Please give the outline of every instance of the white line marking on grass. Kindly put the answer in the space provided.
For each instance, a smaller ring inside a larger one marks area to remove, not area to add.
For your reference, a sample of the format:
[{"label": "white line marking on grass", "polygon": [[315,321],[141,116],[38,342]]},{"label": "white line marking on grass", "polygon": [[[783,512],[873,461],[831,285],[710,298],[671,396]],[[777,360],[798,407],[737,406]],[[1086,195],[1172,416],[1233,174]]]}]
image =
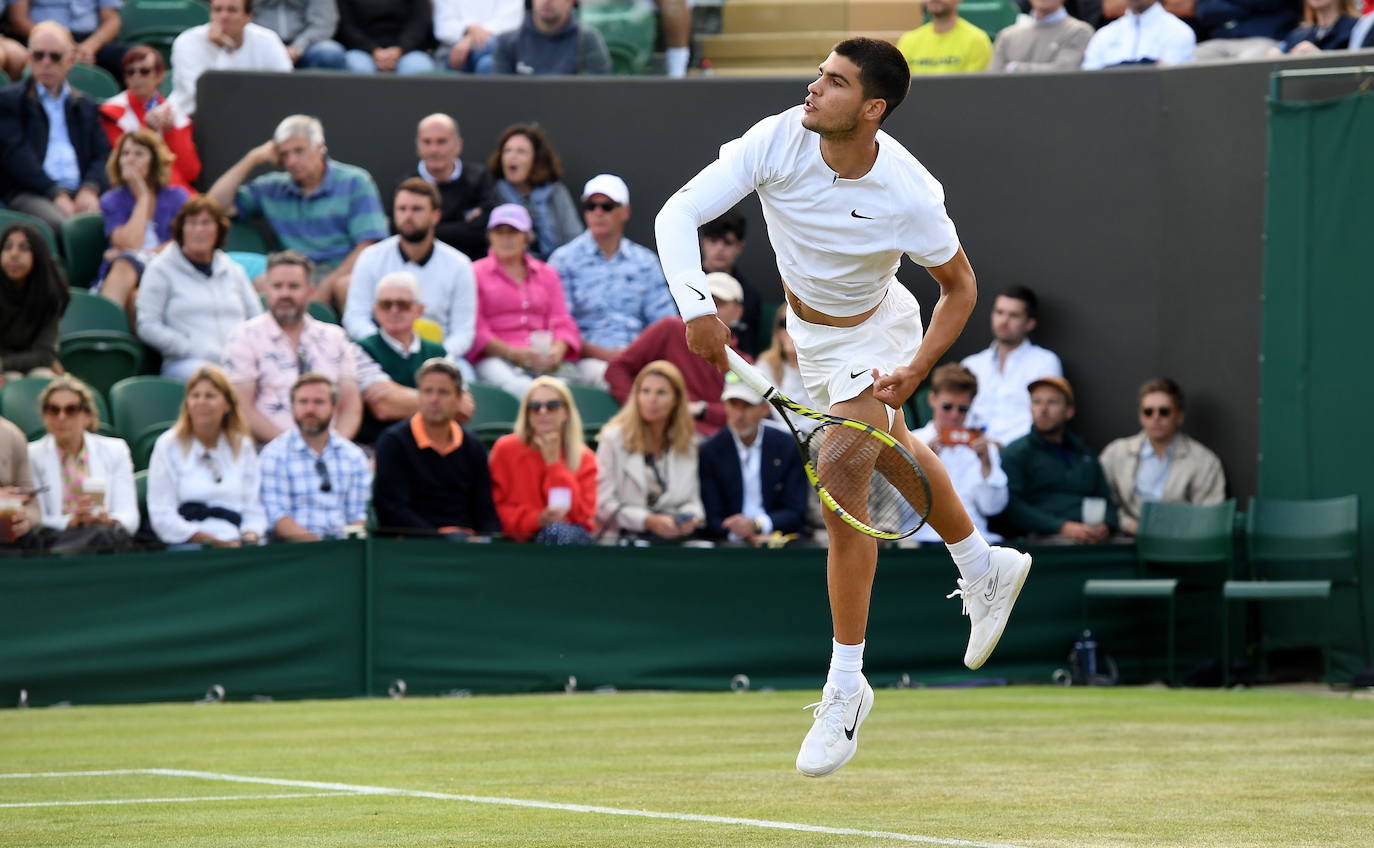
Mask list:
[{"label": "white line marking on grass", "polygon": [[206,801],[221,801],[308,798],[329,797],[356,797],[361,793],[345,792],[329,792],[327,793],[298,793],[276,794],[151,798],[30,802],[0,803],[0,808],[59,807],[72,806],[117,805],[167,803],[188,803]]},{"label": "white line marking on grass", "polygon": [[0,779],[23,779],[92,776],[127,775],[141,773],[145,770],[131,769],[121,769],[117,770],[78,771],[68,772],[15,773],[0,774]]},{"label": "white line marking on grass", "polygon": [[904,842],[974,848],[1019,848],[1013,845],[849,828],[829,827],[797,823],[698,814],[649,811],[500,797],[477,796],[339,783],[245,776],[211,772],[171,769],[142,769],[137,773],[326,790],[363,795],[385,795],[457,801],[471,803],[671,820],[735,825],[833,835],[856,836]]}]

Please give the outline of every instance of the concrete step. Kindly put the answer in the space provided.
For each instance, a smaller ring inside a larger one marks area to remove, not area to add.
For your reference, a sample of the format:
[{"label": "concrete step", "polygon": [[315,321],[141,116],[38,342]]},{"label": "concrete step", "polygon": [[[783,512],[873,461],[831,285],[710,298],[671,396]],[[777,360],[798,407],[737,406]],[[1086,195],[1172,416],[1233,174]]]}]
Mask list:
[{"label": "concrete step", "polygon": [[722,67],[724,62],[736,60],[767,60],[772,64],[808,64],[813,69],[839,41],[852,36],[860,35],[884,39],[895,43],[905,30],[854,31],[850,30],[811,31],[711,35],[701,37],[702,55],[711,61],[716,68]]},{"label": "concrete step", "polygon": [[857,31],[870,30],[910,30],[922,24],[923,5],[915,0],[730,0],[723,8],[722,31],[727,34],[837,30]]}]

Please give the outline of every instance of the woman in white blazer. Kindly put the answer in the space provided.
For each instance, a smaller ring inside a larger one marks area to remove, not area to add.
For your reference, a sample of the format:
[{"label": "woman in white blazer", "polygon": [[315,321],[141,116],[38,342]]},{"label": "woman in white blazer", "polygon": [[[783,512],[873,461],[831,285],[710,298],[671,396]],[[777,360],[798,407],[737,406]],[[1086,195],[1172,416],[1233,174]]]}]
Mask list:
[{"label": "woman in white blazer", "polygon": [[[98,411],[92,391],[86,384],[71,376],[59,376],[40,393],[39,403],[47,435],[28,445],[30,463],[39,495],[43,526],[57,530],[84,526],[119,525],[131,535],[137,531],[140,520],[130,449],[122,439],[96,435],[95,431],[99,425]],[[92,494],[102,481],[104,485],[103,506],[96,506],[97,495]]]},{"label": "woman in white blazer", "polygon": [[698,453],[684,380],[678,368],[664,359],[648,363],[637,375],[626,403],[600,433],[597,455],[598,481],[597,512],[602,541],[616,541],[623,533],[659,540],[681,540],[691,536],[704,520],[698,473]]}]

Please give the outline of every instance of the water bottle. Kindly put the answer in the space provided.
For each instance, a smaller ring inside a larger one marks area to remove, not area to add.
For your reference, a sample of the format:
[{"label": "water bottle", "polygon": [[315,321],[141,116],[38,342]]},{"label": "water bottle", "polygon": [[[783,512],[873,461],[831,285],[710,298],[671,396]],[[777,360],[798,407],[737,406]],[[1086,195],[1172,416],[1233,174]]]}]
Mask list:
[{"label": "water bottle", "polygon": [[1097,643],[1090,630],[1085,630],[1079,643],[1081,665],[1086,682],[1091,685],[1098,674]]}]

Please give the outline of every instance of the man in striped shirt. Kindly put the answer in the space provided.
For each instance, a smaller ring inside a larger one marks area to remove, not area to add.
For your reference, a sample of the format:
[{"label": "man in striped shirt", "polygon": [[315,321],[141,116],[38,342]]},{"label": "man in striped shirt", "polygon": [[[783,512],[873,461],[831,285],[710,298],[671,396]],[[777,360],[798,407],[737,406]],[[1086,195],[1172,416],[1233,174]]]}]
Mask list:
[{"label": "man in striped shirt", "polygon": [[[271,139],[251,150],[215,182],[208,194],[240,219],[264,217],[284,247],[305,254],[316,264],[316,299],[331,305],[342,313],[353,264],[363,249],[387,236],[387,223],[374,180],[363,168],[327,158],[322,124],[315,117],[294,114],[280,121]],[[244,184],[250,173],[262,165],[285,169],[264,174]]]}]

